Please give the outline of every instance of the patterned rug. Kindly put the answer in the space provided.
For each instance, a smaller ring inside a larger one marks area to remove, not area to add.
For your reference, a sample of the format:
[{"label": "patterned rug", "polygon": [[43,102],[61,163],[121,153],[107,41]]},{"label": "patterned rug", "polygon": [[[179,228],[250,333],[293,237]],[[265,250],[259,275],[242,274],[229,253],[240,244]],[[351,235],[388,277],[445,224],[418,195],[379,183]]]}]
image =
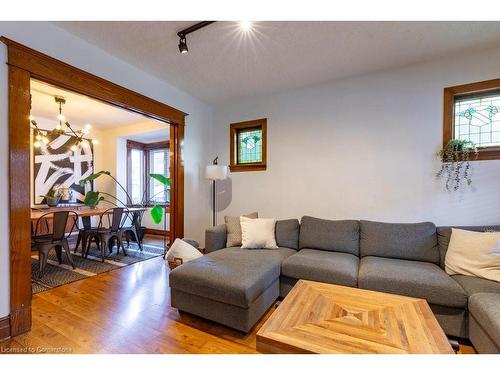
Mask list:
[{"label": "patterned rug", "polygon": [[72,254],[76,269],[73,270],[66,257],[64,250],[62,256],[62,264],[58,263],[55,251],[50,252],[42,280],[38,278],[38,273],[39,265],[38,254],[32,254],[32,293],[34,294],[59,286],[94,276],[98,274],[123,267],[132,264],[163,255],[163,247],[154,245],[143,245],[143,251],[141,252],[136,244],[131,243],[129,248],[126,248],[127,256],[123,255],[122,250],[118,255],[115,247],[112,253],[108,255],[102,263],[100,253],[96,247],[91,248],[87,259],[83,259],[80,253]]}]

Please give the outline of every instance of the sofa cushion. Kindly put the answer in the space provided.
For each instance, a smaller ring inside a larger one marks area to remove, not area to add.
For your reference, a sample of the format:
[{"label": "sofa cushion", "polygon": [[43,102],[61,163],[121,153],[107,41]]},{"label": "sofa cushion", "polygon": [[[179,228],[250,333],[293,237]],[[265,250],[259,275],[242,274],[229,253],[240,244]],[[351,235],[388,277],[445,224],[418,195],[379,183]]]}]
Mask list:
[{"label": "sofa cushion", "polygon": [[451,236],[452,228],[460,229],[464,230],[481,232],[490,231],[500,231],[500,225],[493,225],[491,226],[466,226],[444,227],[437,227],[437,234],[440,256],[440,265],[444,270],[445,264],[445,260],[446,254]]},{"label": "sofa cushion", "polygon": [[362,257],[369,256],[373,256],[438,263],[440,260],[439,251],[437,245],[437,239],[436,228],[434,224],[429,222],[419,223],[388,223],[368,221],[361,220],[360,225],[360,252]]},{"label": "sofa cushion", "polygon": [[276,222],[275,233],[277,245],[280,247],[284,247],[297,250],[299,249],[299,237],[300,225],[298,219],[290,219],[286,220],[279,220]]},{"label": "sofa cushion", "polygon": [[470,296],[477,293],[496,293],[500,294],[500,283],[493,281],[480,278],[472,276],[458,275],[454,275],[450,277],[452,277],[467,293]]},{"label": "sofa cushion", "polygon": [[329,220],[314,218],[315,217],[304,216],[301,220],[300,228],[299,247],[301,249],[307,248],[348,253],[355,255],[359,255],[359,223],[355,220]]},{"label": "sofa cushion", "polygon": [[470,314],[474,317],[483,330],[488,333],[488,335],[500,349],[500,294],[492,293],[477,293],[470,297],[468,306]]},{"label": "sofa cushion", "polygon": [[337,284],[349,286],[357,286],[357,278],[359,262],[359,258],[351,254],[311,249],[303,249],[286,259],[282,264],[282,275],[290,278],[311,280],[321,282]]},{"label": "sofa cushion", "polygon": [[358,286],[362,288],[426,299],[428,303],[442,306],[463,308],[467,306],[467,294],[457,283],[438,266],[431,263],[394,259],[374,257],[365,257],[361,259],[358,280]]},{"label": "sofa cushion", "polygon": [[170,274],[170,287],[188,293],[200,296],[221,302],[246,308],[279,278],[281,260],[287,251],[278,249],[268,250],[253,250],[237,248],[225,248],[211,253],[175,268]]},{"label": "sofa cushion", "polygon": [[[225,216],[224,218],[226,226],[227,233],[226,238],[227,239],[226,246],[228,247],[237,246],[241,246],[242,242],[242,236],[240,220],[240,216]],[[253,219],[258,218],[258,214],[256,211],[252,213],[248,214],[242,216]]]}]

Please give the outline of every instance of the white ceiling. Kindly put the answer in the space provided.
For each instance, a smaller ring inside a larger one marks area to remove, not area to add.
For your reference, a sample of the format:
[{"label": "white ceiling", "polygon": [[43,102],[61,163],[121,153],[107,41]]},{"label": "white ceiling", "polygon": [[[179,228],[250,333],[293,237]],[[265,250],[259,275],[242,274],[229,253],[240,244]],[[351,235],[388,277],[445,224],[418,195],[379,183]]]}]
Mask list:
[{"label": "white ceiling", "polygon": [[129,125],[151,121],[157,123],[157,121],[136,113],[111,105],[68,90],[61,89],[39,81],[31,80],[32,109],[31,113],[35,118],[54,119],[54,124],[57,122],[58,106],[54,99],[55,95],[64,97],[67,103],[63,105],[63,113],[67,121],[78,128],[90,123],[95,128],[103,129]]},{"label": "white ceiling", "polygon": [[281,91],[424,61],[455,53],[469,54],[478,49],[500,44],[500,22],[255,22],[253,32],[243,34],[237,22],[218,22],[187,36],[189,54],[183,55],[179,54],[177,32],[195,22],[55,22],[58,26],[76,35],[197,97],[211,103],[219,103],[229,99]]},{"label": "white ceiling", "polygon": [[154,130],[132,135],[127,136],[126,139],[135,141],[143,143],[151,143],[158,142],[167,141],[171,138],[169,138],[169,134],[165,129],[162,129],[158,130]]}]

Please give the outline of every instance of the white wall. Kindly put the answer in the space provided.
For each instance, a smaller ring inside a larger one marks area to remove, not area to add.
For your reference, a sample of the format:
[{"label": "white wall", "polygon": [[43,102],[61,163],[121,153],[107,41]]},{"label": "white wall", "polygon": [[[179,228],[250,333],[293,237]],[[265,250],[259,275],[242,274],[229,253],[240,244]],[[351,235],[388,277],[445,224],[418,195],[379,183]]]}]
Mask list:
[{"label": "white wall", "polygon": [[[0,22],[0,34],[75,66],[179,109],[189,114],[186,120],[184,159],[185,167],[185,236],[202,241],[204,228],[210,221],[210,213],[207,201],[209,194],[209,185],[204,179],[200,171],[211,158],[209,152],[210,126],[212,119],[211,107],[193,97],[90,44],[46,22]],[[6,47],[0,43],[0,196],[8,198],[8,131],[7,74],[7,56]],[[6,316],[9,312],[9,260],[8,237],[8,212],[7,201],[3,200],[0,207],[0,317]]]},{"label": "white wall", "polygon": [[283,93],[226,103],[217,107],[214,113],[214,149],[224,163],[229,162],[229,123],[268,117],[268,171],[231,173],[226,193],[219,193],[221,202],[225,201],[224,195],[232,196],[230,204],[218,215],[247,213],[257,210],[262,217],[297,218],[306,215],[335,219],[365,219],[400,222],[433,221],[437,224],[485,224],[500,223],[500,161],[473,162],[473,187],[458,193],[447,193],[442,184],[434,178],[440,164],[435,156],[442,141],[442,123],[443,87],[500,77],[500,48],[407,67]]}]

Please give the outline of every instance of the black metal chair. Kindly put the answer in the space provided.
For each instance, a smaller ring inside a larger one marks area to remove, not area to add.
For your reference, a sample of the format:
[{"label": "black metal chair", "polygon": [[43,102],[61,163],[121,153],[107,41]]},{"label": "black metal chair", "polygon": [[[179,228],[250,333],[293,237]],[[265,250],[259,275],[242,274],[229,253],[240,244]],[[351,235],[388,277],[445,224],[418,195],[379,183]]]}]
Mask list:
[{"label": "black metal chair", "polygon": [[[76,245],[74,249],[74,253],[77,253],[78,248],[81,242],[81,248],[82,258],[84,257],[88,241],[90,237],[96,233],[98,227],[92,227],[91,222],[91,216],[86,216],[81,218],[83,227],[79,229]],[[96,241],[99,241],[98,237]]]},{"label": "black metal chair", "polygon": [[140,251],[143,251],[143,246],[141,237],[139,235],[141,227],[144,211],[140,210],[142,211],[137,211],[129,212],[126,219],[125,224],[121,231],[122,240],[124,236],[127,243],[127,247],[129,247],[132,236],[135,238],[135,242],[138,244]]},{"label": "black metal chair", "polygon": [[[49,253],[51,249],[55,249],[59,264],[62,264],[62,249],[64,249],[69,262],[74,270],[75,268],[68,242],[68,237],[70,236],[77,225],[78,219],[78,214],[73,211],[59,211],[52,213],[47,213],[38,219],[35,229],[35,233],[32,239],[33,247],[39,251],[39,273],[38,277],[42,278],[44,273]],[[39,234],[41,223],[46,222],[49,216],[52,216],[53,224],[52,229],[52,233],[46,234]],[[73,220],[73,224],[69,233],[66,235],[66,230],[69,220]]]},{"label": "black metal chair", "polygon": [[127,255],[122,240],[122,229],[129,211],[121,206],[108,209],[101,214],[100,217],[98,226],[96,230],[89,235],[84,257],[87,258],[93,240],[96,243],[97,247],[101,253],[101,261],[104,262],[106,254],[105,251],[106,246],[111,254],[115,241],[117,245],[117,253],[122,248],[124,255]]}]

